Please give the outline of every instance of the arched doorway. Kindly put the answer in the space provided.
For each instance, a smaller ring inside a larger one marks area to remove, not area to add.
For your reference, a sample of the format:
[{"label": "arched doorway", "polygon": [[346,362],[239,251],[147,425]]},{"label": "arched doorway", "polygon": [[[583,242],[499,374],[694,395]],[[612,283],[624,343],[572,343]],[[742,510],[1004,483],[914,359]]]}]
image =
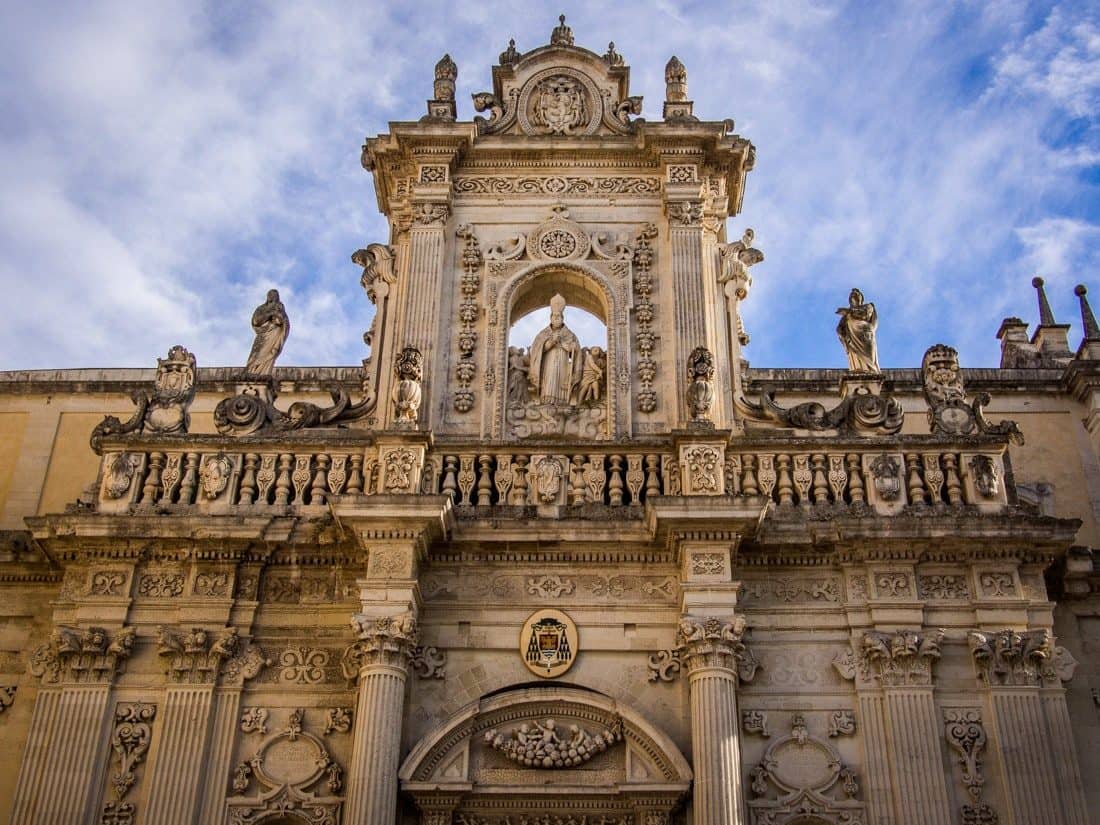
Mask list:
[{"label": "arched doorway", "polygon": [[690,788],[692,773],[686,760],[669,738],[636,711],[604,695],[582,689],[558,686],[539,686],[506,691],[469,704],[423,739],[410,753],[400,771],[401,789],[423,813],[424,822],[493,822],[548,815],[580,821],[634,822],[638,813],[666,814],[678,806]]}]

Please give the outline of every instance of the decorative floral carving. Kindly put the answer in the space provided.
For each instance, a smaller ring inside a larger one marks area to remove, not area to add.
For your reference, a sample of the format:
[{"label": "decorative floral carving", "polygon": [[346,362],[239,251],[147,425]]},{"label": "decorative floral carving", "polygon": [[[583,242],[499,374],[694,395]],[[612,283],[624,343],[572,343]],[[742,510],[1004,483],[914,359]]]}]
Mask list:
[{"label": "decorative floral carving", "polygon": [[448,205],[443,203],[420,203],[413,206],[412,216],[413,222],[418,225],[425,226],[440,226],[446,222],[450,214],[450,209]]},{"label": "decorative floral carving", "polygon": [[195,595],[203,597],[223,597],[228,595],[229,589],[229,574],[222,572],[213,572],[211,573],[200,573],[196,575],[194,589]]},{"label": "decorative floral carving", "polygon": [[387,451],[384,460],[385,472],[385,493],[407,493],[413,491],[413,474],[417,461],[415,452],[408,448],[398,448]]},{"label": "decorative floral carving", "polygon": [[847,710],[839,710],[833,712],[830,716],[828,733],[829,737],[835,737],[849,735],[854,735],[856,728],[856,722],[854,712]]},{"label": "decorative floral carving", "polygon": [[99,825],[133,825],[136,813],[136,809],[133,803],[109,801],[105,803],[99,821]]},{"label": "decorative floral carving", "polygon": [[979,581],[983,596],[992,597],[1013,597],[1017,595],[1017,589],[1014,576],[1011,572],[985,572],[980,574]]},{"label": "decorative floral carving", "polygon": [[269,711],[261,707],[244,708],[240,722],[240,728],[242,732],[266,734],[267,730],[266,721],[269,715]]},{"label": "decorative floral carving", "polygon": [[676,201],[668,204],[667,209],[669,220],[673,225],[681,227],[693,227],[701,225],[703,214],[703,204],[698,201]]},{"label": "decorative floral carving", "polygon": [[891,632],[870,631],[864,634],[860,652],[864,665],[884,686],[922,685],[931,684],[932,664],[941,657],[940,647],[944,634],[943,630],[922,631],[910,630]]},{"label": "decorative floral carving", "polygon": [[60,625],[54,629],[49,641],[35,649],[31,656],[30,670],[33,675],[42,677],[46,683],[57,683],[63,679],[74,682],[110,682],[121,670],[133,649],[135,634],[134,628],[122,628],[112,638],[104,628],[94,627],[83,629]]},{"label": "decorative floral carving", "polygon": [[470,225],[462,225],[455,234],[463,240],[462,257],[463,274],[460,283],[462,299],[459,309],[460,330],[459,343],[460,358],[455,370],[459,385],[454,398],[454,407],[459,413],[469,412],[474,407],[474,395],[471,386],[476,373],[475,352],[477,338],[476,323],[480,313],[477,299],[480,289],[479,271],[483,260],[477,237]]},{"label": "decorative floral carving", "polygon": [[0,685],[0,713],[2,713],[13,704],[18,685]]},{"label": "decorative floral carving", "polygon": [[409,666],[420,678],[445,679],[446,653],[432,646],[417,646],[411,649],[409,656]]},{"label": "decorative floral carving", "polygon": [[719,480],[719,475],[721,455],[717,448],[709,446],[697,446],[688,449],[685,454],[685,460],[690,493],[696,494],[719,494],[722,490]]},{"label": "decorative floral carving", "polygon": [[897,598],[911,595],[911,587],[909,574],[904,573],[888,572],[878,574],[875,578],[875,585],[879,597]]},{"label": "decorative floral carving", "polygon": [[423,356],[416,347],[407,346],[400,351],[395,362],[394,369],[396,378],[391,395],[394,406],[394,418],[397,425],[416,426],[422,397],[421,384],[423,372]]},{"label": "decorative floral carving", "polygon": [[295,646],[284,650],[279,657],[279,681],[283,683],[306,685],[322,683],[325,678],[325,669],[329,662],[329,653],[323,649]]},{"label": "decorative floral carving", "polygon": [[742,728],[746,733],[757,734],[765,738],[770,738],[771,734],[767,728],[767,713],[759,710],[746,710],[742,712]]},{"label": "decorative floral carving", "polygon": [[969,587],[965,576],[949,574],[918,575],[918,594],[923,599],[950,600],[964,600],[969,598]]},{"label": "decorative floral carving", "polygon": [[141,576],[138,582],[137,592],[139,596],[151,598],[170,598],[180,596],[184,589],[184,575],[177,573],[148,573]]},{"label": "decorative floral carving", "polygon": [[481,175],[474,177],[456,177],[453,182],[455,195],[505,195],[528,194],[557,195],[659,195],[661,190],[661,180],[655,177],[638,177],[616,176],[601,177],[589,176],[508,176]]},{"label": "decorative floral carving", "polygon": [[111,776],[111,783],[117,799],[121,801],[136,782],[135,770],[145,756],[151,740],[151,724],[156,714],[156,705],[137,702],[135,703],[120,703],[116,706],[114,727],[111,742],[118,764],[117,771]]},{"label": "decorative floral carving", "polygon": [[352,717],[353,711],[349,708],[330,708],[327,714],[324,732],[327,735],[334,733],[346,733],[350,731],[352,723]]},{"label": "decorative floral carving", "polygon": [[93,573],[90,584],[89,595],[100,596],[123,596],[121,590],[127,579],[127,574],[122,571],[106,570]]},{"label": "decorative floral carving", "polygon": [[726,556],[721,553],[696,553],[691,555],[691,572],[695,575],[719,575],[725,572],[726,566]]},{"label": "decorative floral carving", "polygon": [[669,682],[674,681],[684,665],[683,653],[681,649],[677,648],[654,652],[650,655],[648,663],[649,674],[648,680],[652,682],[656,681]]},{"label": "decorative floral carving", "polygon": [[564,595],[572,595],[575,591],[576,585],[573,580],[556,575],[543,575],[527,579],[526,589],[528,594],[545,598],[559,598]]},{"label": "decorative floral carving", "polygon": [[1044,668],[1053,654],[1050,630],[1044,629],[1028,631],[1005,630],[997,632],[973,631],[968,634],[969,645],[979,672],[979,678],[991,686],[1006,685],[1016,686],[1037,685],[1041,682]]},{"label": "decorative floral carving", "polygon": [[962,783],[971,800],[961,807],[961,818],[964,825],[996,825],[998,817],[991,807],[982,801],[984,778],[982,771],[981,753],[988,741],[982,723],[980,709],[945,709],[944,714],[945,737],[953,749],[957,751],[962,772]]},{"label": "decorative floral carving", "polygon": [[622,722],[617,718],[613,726],[594,735],[577,725],[570,725],[567,731],[560,732],[554,719],[540,721],[525,722],[506,735],[492,729],[483,734],[486,743],[512,760],[526,767],[547,768],[568,768],[583,764],[612,745],[622,740]]}]

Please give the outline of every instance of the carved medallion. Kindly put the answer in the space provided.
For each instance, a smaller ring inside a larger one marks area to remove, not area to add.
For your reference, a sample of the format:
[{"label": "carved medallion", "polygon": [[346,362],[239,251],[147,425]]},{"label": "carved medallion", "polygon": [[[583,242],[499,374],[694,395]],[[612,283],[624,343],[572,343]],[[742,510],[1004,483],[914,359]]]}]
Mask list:
[{"label": "carved medallion", "polygon": [[561,136],[594,134],[599,125],[603,111],[600,95],[591,79],[572,69],[559,67],[549,69],[534,75],[520,92],[517,113],[521,128],[526,134]]},{"label": "carved medallion", "polygon": [[520,634],[520,654],[529,671],[543,678],[552,678],[562,675],[572,666],[579,649],[579,638],[575,623],[567,614],[559,610],[548,609],[538,611],[529,617]]}]

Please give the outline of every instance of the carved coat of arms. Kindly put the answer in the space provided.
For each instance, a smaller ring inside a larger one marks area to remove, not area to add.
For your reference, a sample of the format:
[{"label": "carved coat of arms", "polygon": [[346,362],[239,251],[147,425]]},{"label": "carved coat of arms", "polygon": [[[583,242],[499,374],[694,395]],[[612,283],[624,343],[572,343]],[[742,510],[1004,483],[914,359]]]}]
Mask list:
[{"label": "carved coat of arms", "polygon": [[534,673],[545,678],[551,678],[561,675],[570,668],[577,653],[578,636],[575,624],[566,613],[556,610],[541,610],[531,616],[524,625],[520,640],[520,652],[527,667]]},{"label": "carved coat of arms", "polygon": [[564,75],[555,75],[541,82],[537,88],[532,115],[532,121],[554,135],[569,135],[575,127],[587,123],[589,118],[586,101],[586,95],[580,83],[571,77]]}]

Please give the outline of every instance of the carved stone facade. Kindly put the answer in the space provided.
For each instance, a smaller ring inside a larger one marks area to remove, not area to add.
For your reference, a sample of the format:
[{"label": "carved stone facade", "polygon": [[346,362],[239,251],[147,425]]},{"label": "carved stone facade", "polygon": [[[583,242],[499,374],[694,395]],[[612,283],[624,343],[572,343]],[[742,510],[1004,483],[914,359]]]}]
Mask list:
[{"label": "carved stone facade", "polygon": [[[617,46],[586,50],[562,17],[545,46],[505,49],[472,107],[455,98],[459,67],[446,55],[436,65],[425,117],[367,139],[362,156],[391,232],[351,255],[373,312],[363,364],[341,369],[274,367],[296,308],[272,295],[253,315],[250,366],[199,370],[190,351],[175,346],[153,372],[0,374],[0,460],[0,730],[0,812],[15,823],[352,825],[882,825],[1016,822],[1085,825],[1100,793],[1082,781],[1100,770],[1100,665],[1100,578],[1091,546],[1100,545],[1100,332],[1080,290],[1088,337],[1074,355],[1046,305],[1033,342],[1006,320],[1000,370],[962,371],[952,347],[930,347],[919,370],[880,370],[876,345],[899,327],[870,301],[887,283],[852,290],[838,328],[851,370],[761,370],[747,366],[742,311],[754,278],[769,278],[754,232],[736,223],[756,150],[725,121],[700,120],[688,95],[688,68],[676,57],[666,65],[663,119],[646,119]],[[520,320],[539,310],[550,316],[525,337]]]}]

